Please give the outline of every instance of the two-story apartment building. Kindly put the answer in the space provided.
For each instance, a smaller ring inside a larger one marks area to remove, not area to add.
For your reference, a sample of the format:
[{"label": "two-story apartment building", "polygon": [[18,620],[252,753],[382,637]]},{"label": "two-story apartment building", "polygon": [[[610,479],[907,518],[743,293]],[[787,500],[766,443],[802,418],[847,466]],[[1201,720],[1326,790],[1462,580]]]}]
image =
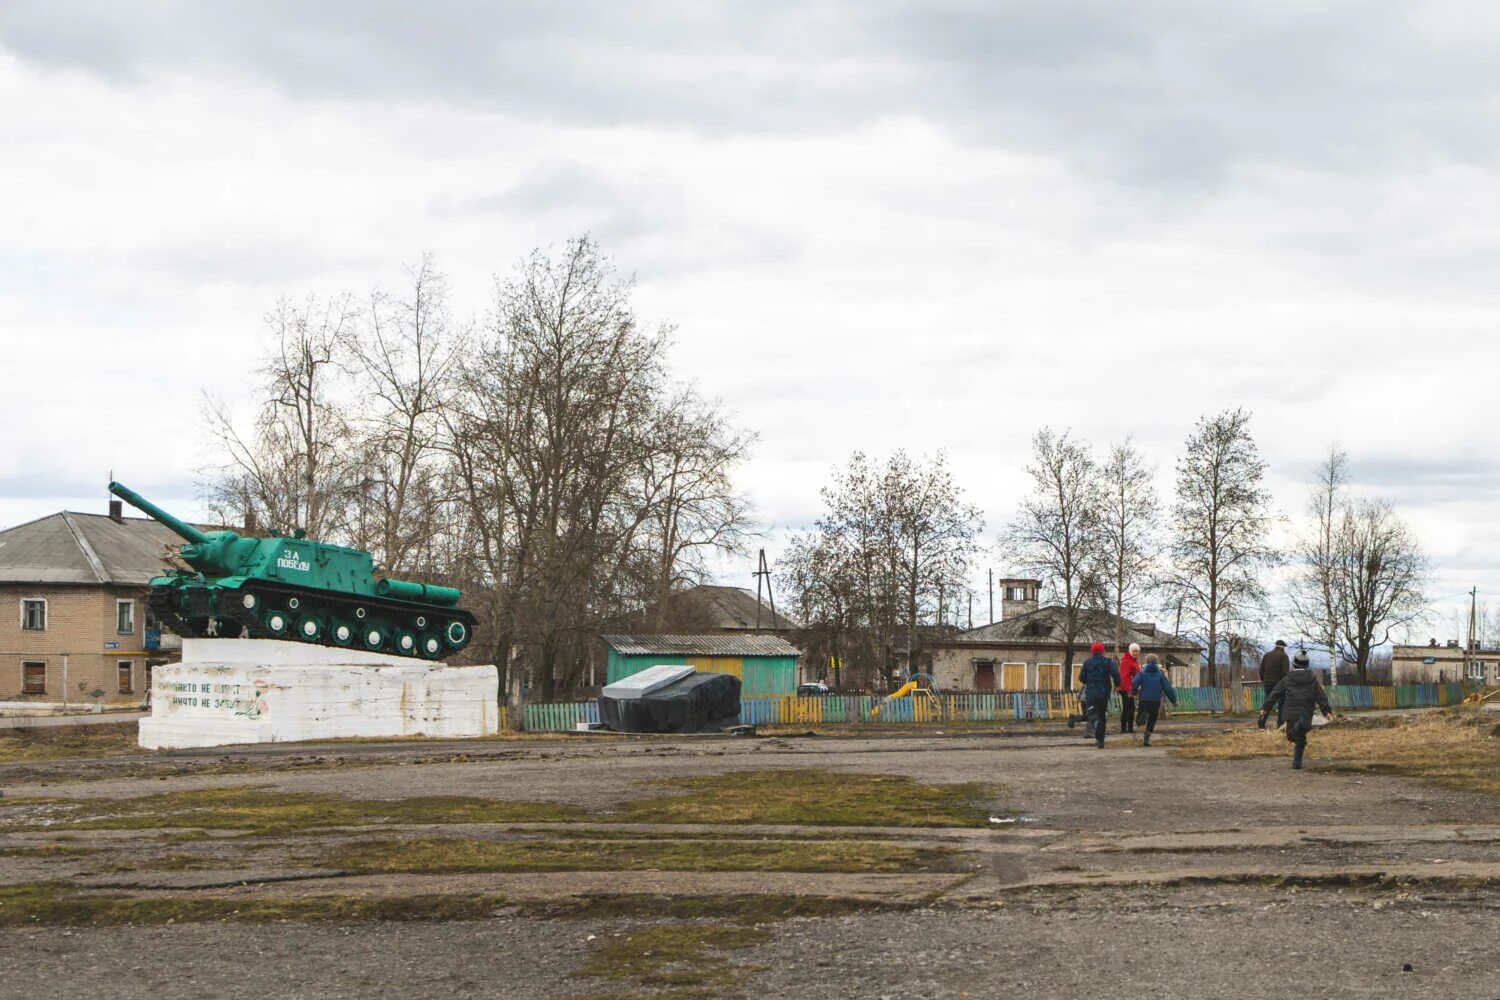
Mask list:
[{"label": "two-story apartment building", "polygon": [[168,548],[181,540],[151,519],[124,517],[117,500],[106,515],[62,511],[0,532],[0,709],[23,710],[141,703],[149,690],[151,667],[175,658],[178,642],[170,634],[165,641],[147,618],[146,582],[163,571]]}]

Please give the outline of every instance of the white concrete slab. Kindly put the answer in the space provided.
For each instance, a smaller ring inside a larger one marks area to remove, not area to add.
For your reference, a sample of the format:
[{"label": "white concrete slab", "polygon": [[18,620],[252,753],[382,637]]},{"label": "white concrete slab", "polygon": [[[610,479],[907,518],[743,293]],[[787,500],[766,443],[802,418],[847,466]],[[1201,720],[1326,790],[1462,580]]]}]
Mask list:
[{"label": "white concrete slab", "polygon": [[189,639],[184,642],[184,662],[154,668],[151,716],[139,722],[140,746],[158,749],[356,737],[474,737],[498,733],[497,670],[493,665],[454,667],[428,661],[278,640],[242,639]]},{"label": "white concrete slab", "polygon": [[414,662],[412,658],[365,650],[315,645],[292,640],[257,639],[188,638],[183,640],[181,663],[190,664],[298,665],[326,664],[359,665],[407,665]]},{"label": "white concrete slab", "polygon": [[631,699],[638,699],[695,672],[695,668],[685,665],[655,665],[605,686],[602,692],[604,696],[618,700]]}]

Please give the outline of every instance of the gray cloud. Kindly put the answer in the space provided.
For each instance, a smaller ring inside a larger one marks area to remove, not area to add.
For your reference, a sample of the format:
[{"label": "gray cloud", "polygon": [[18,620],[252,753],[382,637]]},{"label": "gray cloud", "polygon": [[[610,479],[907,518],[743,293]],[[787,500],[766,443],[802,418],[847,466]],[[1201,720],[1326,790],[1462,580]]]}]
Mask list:
[{"label": "gray cloud", "polygon": [[0,45],[22,59],[135,81],[182,72],[249,74],[297,96],[373,101],[436,99],[557,122],[588,124],[648,123],[716,132],[794,132],[845,128],[899,115],[936,121],[973,143],[1060,152],[1093,172],[1148,189],[1211,190],[1247,163],[1292,163],[1316,169],[1363,169],[1435,156],[1493,164],[1500,135],[1480,126],[1498,93],[1492,60],[1498,26],[1480,10],[1448,25],[1442,7],[1419,10],[1398,2],[1231,6],[1164,0],[1126,5],[1107,0],[1053,3],[729,3],[687,13],[667,3],[492,4],[266,0],[205,5],[169,0],[124,5],[103,0],[12,0],[0,10]]}]

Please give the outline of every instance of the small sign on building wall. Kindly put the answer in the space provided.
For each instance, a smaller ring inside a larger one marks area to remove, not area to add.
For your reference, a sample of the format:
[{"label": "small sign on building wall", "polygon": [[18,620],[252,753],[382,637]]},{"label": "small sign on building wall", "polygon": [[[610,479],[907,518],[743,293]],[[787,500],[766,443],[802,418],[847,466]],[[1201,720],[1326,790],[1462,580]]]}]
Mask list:
[{"label": "small sign on building wall", "polygon": [[117,641],[104,641],[104,649],[109,650],[118,650],[121,644]]},{"label": "small sign on building wall", "polygon": [[1423,658],[1424,665],[1433,665],[1437,663],[1436,657],[1429,656]]}]

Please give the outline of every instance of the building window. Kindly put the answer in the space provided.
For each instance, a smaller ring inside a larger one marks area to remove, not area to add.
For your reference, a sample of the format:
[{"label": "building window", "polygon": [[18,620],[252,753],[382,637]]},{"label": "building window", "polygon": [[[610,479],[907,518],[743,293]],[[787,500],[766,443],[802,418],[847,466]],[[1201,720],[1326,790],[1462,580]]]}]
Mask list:
[{"label": "building window", "polygon": [[22,661],[23,694],[46,694],[46,663],[41,661]]},{"label": "building window", "polygon": [[133,661],[122,660],[117,662],[118,688],[119,693],[133,693]]},{"label": "building window", "polygon": [[46,630],[47,610],[47,604],[46,599],[23,599],[21,603],[21,627],[25,630],[42,631]]},{"label": "building window", "polygon": [[117,625],[116,629],[118,634],[127,635],[134,633],[134,612],[135,602],[131,600],[116,600]]}]

